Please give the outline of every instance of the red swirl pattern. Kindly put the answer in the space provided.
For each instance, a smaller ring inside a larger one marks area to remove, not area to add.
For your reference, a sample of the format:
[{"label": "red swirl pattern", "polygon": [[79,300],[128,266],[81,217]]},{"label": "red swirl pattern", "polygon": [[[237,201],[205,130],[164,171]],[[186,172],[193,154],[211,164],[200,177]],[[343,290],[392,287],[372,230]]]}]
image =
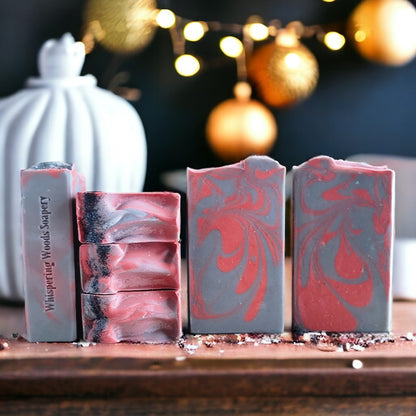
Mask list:
[{"label": "red swirl pattern", "polygon": [[388,325],[391,278],[391,254],[393,219],[392,210],[393,172],[385,168],[333,160],[327,157],[317,157],[305,163],[294,170],[293,199],[294,266],[293,271],[294,286],[293,309],[294,328],[299,331],[312,330],[341,331],[372,331],[388,330]]},{"label": "red swirl pattern", "polygon": [[94,342],[107,343],[129,342],[164,343],[175,341],[182,335],[181,322],[181,311],[180,292],[172,290],[154,290],[148,291],[119,292],[114,294],[81,294],[82,322],[84,339]]},{"label": "red swirl pattern", "polygon": [[[262,309],[267,308],[264,303],[267,292],[277,277],[269,272],[282,264],[284,253],[283,226],[284,182],[285,169],[272,159],[264,157],[251,157],[238,164],[217,168],[197,171],[188,169],[189,272],[190,282],[190,306],[191,318],[203,320],[227,318],[233,315],[241,315],[241,321],[250,322],[257,319]],[[215,296],[207,297],[207,287],[215,292]]]}]

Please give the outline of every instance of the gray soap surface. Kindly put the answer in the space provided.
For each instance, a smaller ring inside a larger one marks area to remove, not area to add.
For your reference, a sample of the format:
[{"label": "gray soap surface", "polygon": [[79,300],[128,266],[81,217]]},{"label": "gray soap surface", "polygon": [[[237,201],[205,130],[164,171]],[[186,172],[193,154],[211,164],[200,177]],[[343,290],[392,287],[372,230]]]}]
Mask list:
[{"label": "gray soap surface", "polygon": [[49,162],[39,164],[21,171],[22,215],[22,237],[24,272],[25,306],[27,338],[30,342],[70,342],[77,339],[76,306],[76,278],[74,258],[74,198],[76,193],[85,190],[84,178],[75,170],[74,166],[66,163]]},{"label": "gray soap surface", "polygon": [[195,170],[188,169],[188,263],[190,330],[193,333],[229,333],[248,332],[279,333],[283,331],[284,315],[284,222],[285,168],[276,161],[266,156],[252,156],[236,164],[216,168]]}]

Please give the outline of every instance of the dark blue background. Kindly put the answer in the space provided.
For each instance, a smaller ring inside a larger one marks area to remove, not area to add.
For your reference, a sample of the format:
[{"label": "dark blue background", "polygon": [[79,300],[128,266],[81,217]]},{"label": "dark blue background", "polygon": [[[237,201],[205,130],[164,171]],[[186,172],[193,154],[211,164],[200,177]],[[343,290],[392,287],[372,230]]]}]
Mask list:
[{"label": "dark blue background", "polygon": [[[279,127],[279,137],[270,155],[289,168],[317,154],[325,154],[338,158],[343,158],[356,153],[389,153],[416,157],[416,114],[415,110],[416,76],[416,60],[402,67],[389,67],[374,64],[362,59],[349,44],[341,52],[330,52],[316,40],[310,39],[305,43],[314,53],[320,65],[320,80],[314,94],[305,101],[289,109],[273,110]],[[146,190],[164,189],[160,179],[161,172],[190,166],[196,168],[223,164],[211,151],[206,142],[204,130],[207,117],[214,106],[232,96],[232,89],[236,81],[235,61],[222,55],[217,46],[221,33],[210,32],[203,41],[189,45],[189,49],[204,59],[203,71],[193,78],[179,77],[173,68],[174,58],[168,31],[159,29],[152,43],[142,53],[118,58],[99,47],[86,57],[83,73],[91,73],[97,77],[101,87],[105,87],[116,71],[128,71],[131,77],[127,85],[141,90],[141,99],[133,104],[142,118],[146,131],[148,147],[148,166]],[[77,40],[81,37],[84,0],[27,0],[23,1],[0,0],[0,96],[9,95],[22,88],[26,78],[38,74],[36,63],[38,49],[46,39],[59,37],[69,30]],[[160,7],[168,7],[186,18],[242,23],[252,14],[259,14],[267,21],[276,17],[285,24],[293,20],[299,20],[308,25],[345,21],[358,1],[339,0],[329,4],[316,0],[273,0],[241,1],[165,0],[158,3]]]}]

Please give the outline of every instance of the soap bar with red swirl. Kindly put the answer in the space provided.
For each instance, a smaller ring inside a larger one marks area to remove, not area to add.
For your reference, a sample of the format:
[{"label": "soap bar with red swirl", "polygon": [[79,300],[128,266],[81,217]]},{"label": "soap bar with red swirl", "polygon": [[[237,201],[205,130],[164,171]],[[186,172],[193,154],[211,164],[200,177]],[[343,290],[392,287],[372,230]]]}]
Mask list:
[{"label": "soap bar with red swirl", "polygon": [[276,161],[266,156],[251,156],[241,162],[221,167],[187,171],[188,213],[188,263],[190,330],[193,333],[229,333],[248,332],[279,333],[283,331],[284,313],[284,223],[285,189],[285,168]]},{"label": "soap bar with red swirl", "polygon": [[179,291],[167,290],[153,291],[120,292],[115,294],[85,294],[81,294],[82,314],[82,322],[84,337],[86,341],[105,343],[132,342],[151,343],[168,343],[176,340],[182,335],[181,320],[181,305]]},{"label": "soap bar with red swirl", "polygon": [[362,163],[337,160],[324,156],[318,156],[293,169],[293,329],[296,334],[311,331],[347,332],[390,332],[391,311],[392,247],[394,211],[394,172],[386,167],[377,167]]},{"label": "soap bar with red swirl", "polygon": [[77,217],[79,238],[81,243],[132,243],[154,241],[178,241],[180,229],[180,195],[172,192],[111,193],[107,193],[95,191],[90,191],[77,194]]},{"label": "soap bar with red swirl", "polygon": [[170,289],[176,290],[180,288],[180,244],[176,242],[150,242],[146,243],[83,244],[80,246],[81,289],[84,293],[107,294],[122,291]]},{"label": "soap bar with red swirl", "polygon": [[85,180],[72,164],[52,162],[45,162],[21,171],[22,217],[22,237],[24,272],[25,311],[27,332],[27,339],[31,342],[69,342],[77,339],[76,306],[76,268],[74,260],[74,240],[75,214],[74,209],[76,192],[85,190]]}]

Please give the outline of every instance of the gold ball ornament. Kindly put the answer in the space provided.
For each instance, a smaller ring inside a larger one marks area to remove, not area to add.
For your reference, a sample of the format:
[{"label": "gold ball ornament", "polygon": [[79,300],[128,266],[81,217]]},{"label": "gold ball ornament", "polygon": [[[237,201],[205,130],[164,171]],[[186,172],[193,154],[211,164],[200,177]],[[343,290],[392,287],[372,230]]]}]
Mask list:
[{"label": "gold ball ornament", "polygon": [[221,103],[214,108],[209,115],[206,126],[206,133],[208,142],[215,153],[223,160],[229,162],[235,162],[241,160],[250,155],[255,154],[267,154],[273,145],[277,137],[278,128],[274,117],[270,110],[266,108],[263,104],[256,100],[251,99],[251,88],[249,84],[244,82],[238,82],[234,89],[235,98],[229,99]]},{"label": "gold ball ornament", "polygon": [[360,55],[369,60],[380,64],[396,66],[404,65],[414,58],[416,54],[416,10],[413,4],[406,0],[363,0],[353,11],[348,20],[347,31],[349,36]]},{"label": "gold ball ornament", "polygon": [[153,38],[156,28],[155,20],[156,16],[156,0],[89,0],[86,5],[84,19],[85,19],[86,35],[90,35],[105,48],[113,52],[122,53],[134,53],[143,49],[150,43]]},{"label": "gold ball ornament", "polygon": [[267,104],[271,106],[282,108],[291,106],[305,99],[311,95],[317,86],[319,75],[319,68],[318,63],[314,55],[310,52],[308,48],[301,44],[294,35],[285,31],[276,37],[276,41],[262,46],[255,51],[248,63],[248,76],[254,85],[261,99]]}]

